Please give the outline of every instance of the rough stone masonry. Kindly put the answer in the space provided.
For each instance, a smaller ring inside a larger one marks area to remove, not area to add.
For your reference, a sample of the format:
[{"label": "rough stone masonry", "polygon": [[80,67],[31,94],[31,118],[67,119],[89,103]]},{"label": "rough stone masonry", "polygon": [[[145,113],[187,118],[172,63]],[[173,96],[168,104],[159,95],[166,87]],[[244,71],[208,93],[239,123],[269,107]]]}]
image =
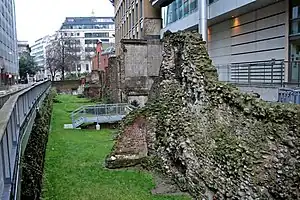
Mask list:
[{"label": "rough stone masonry", "polygon": [[172,178],[183,191],[189,192],[194,199],[300,199],[300,135],[299,131],[300,115],[299,106],[290,104],[268,103],[248,94],[243,94],[234,86],[218,82],[217,73],[208,55],[204,43],[197,32],[182,32],[172,33],[168,32],[164,35],[163,44],[163,58],[160,69],[160,78],[153,84],[150,99],[145,107],[132,112],[123,120],[117,140],[111,154],[107,157],[106,164],[109,168],[127,167],[141,162],[146,163],[154,169],[158,169]]}]

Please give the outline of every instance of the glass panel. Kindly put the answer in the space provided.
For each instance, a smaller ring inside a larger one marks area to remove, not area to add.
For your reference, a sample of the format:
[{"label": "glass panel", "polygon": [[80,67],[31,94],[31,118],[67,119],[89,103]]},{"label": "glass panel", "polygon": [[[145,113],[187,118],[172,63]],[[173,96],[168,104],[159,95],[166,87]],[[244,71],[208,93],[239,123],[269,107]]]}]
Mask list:
[{"label": "glass panel", "polygon": [[177,2],[178,7],[176,8],[178,8],[177,13],[178,11],[178,19],[181,19],[183,16],[183,11],[182,0],[176,0]]},{"label": "glass panel", "polygon": [[292,23],[291,21],[290,30],[290,34],[299,34],[300,32],[300,21],[293,21]]},{"label": "glass panel", "polygon": [[295,81],[298,82],[300,77],[299,76],[300,52],[300,41],[292,41],[290,45],[290,53],[291,69],[290,67],[291,73],[291,81]]},{"label": "glass panel", "polygon": [[143,16],[143,0],[140,0],[139,4],[140,10],[140,18],[144,17]]},{"label": "glass panel", "polygon": [[292,0],[290,4],[291,8],[290,17],[292,19],[299,18],[300,16],[300,0]]},{"label": "glass panel", "polygon": [[197,0],[190,0],[190,12],[194,11],[195,9],[196,11],[197,5]]},{"label": "glass panel", "polygon": [[298,6],[292,8],[292,14],[291,12],[292,16],[291,15],[292,19],[299,18],[300,16],[300,7]]},{"label": "glass panel", "polygon": [[188,0],[184,0],[184,16],[187,16],[189,13],[189,4]]}]

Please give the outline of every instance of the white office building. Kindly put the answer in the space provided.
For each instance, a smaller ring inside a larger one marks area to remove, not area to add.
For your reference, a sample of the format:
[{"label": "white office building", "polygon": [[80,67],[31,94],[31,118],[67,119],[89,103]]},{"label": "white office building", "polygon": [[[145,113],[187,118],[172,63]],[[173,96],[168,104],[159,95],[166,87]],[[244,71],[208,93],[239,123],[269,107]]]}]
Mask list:
[{"label": "white office building", "polygon": [[65,40],[72,39],[76,45],[75,50],[78,56],[80,56],[80,61],[78,61],[77,66],[73,67],[71,73],[79,74],[91,72],[92,68],[92,56],[95,54],[97,42],[101,41],[104,49],[111,46],[114,46],[115,40],[114,33],[115,35],[115,27],[113,17],[67,17],[63,23],[59,31],[61,35]]},{"label": "white office building", "polygon": [[56,34],[51,34],[53,35],[48,35],[41,38],[35,41],[33,45],[31,47],[31,56],[35,57],[34,58],[35,63],[38,67],[40,70],[36,73],[35,78],[37,80],[50,79],[51,77],[49,70],[47,69],[46,62],[46,48],[51,42],[51,41],[55,39]]}]

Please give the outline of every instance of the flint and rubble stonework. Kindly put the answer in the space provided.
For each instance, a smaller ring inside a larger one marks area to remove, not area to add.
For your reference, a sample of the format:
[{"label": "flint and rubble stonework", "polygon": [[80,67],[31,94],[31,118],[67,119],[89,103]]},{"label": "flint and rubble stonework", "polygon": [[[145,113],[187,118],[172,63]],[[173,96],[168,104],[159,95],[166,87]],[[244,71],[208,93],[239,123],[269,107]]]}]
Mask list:
[{"label": "flint and rubble stonework", "polygon": [[111,102],[116,103],[121,102],[120,93],[120,84],[119,79],[120,75],[119,70],[120,72],[119,65],[119,60],[114,56],[115,57],[110,57],[108,61],[107,79],[106,83],[107,82],[108,87],[106,92],[109,92],[108,96],[111,101]]},{"label": "flint and rubble stonework", "polygon": [[[183,191],[187,191],[196,199],[300,199],[300,131],[300,115],[299,106],[286,104],[268,103],[248,94],[243,94],[233,86],[218,82],[217,72],[209,57],[204,44],[197,32],[186,32],[170,33],[164,34],[163,45],[163,58],[160,69],[160,76],[153,85],[150,99],[146,106],[129,114],[122,122],[118,139],[111,153],[107,158],[106,163],[109,168],[122,167],[122,162],[127,166],[136,164],[136,155],[141,160],[140,153],[135,150],[143,147],[141,152],[147,152],[147,157],[155,162],[154,166],[158,168],[171,177]],[[133,142],[129,149],[126,141],[139,137],[142,144],[146,141],[148,147]],[[124,157],[128,159],[124,163]],[[130,130],[135,134],[130,134]],[[122,159],[118,159],[122,154]]]}]

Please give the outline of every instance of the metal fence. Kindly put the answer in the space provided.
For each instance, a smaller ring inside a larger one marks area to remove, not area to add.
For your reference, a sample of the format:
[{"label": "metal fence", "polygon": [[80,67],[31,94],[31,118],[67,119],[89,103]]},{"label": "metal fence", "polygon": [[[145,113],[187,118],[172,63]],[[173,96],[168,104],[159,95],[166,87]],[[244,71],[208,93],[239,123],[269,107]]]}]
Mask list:
[{"label": "metal fence", "polygon": [[288,63],[288,68],[289,74],[288,78],[289,82],[285,84],[290,87],[300,87],[300,61],[291,61],[289,62]]},{"label": "metal fence", "polygon": [[91,105],[83,106],[77,109],[71,113],[71,116],[73,128],[75,128],[79,126],[84,123],[110,123],[115,122],[120,120],[136,107],[133,106],[125,103],[120,103],[118,104],[105,104]]},{"label": "metal fence", "polygon": [[232,83],[247,84],[247,85],[252,84],[274,84],[283,86],[284,82],[284,68],[285,64],[283,60],[269,60],[271,61],[251,62],[237,63],[222,65],[216,65],[217,70],[219,75],[219,80]]},{"label": "metal fence", "polygon": [[34,109],[40,101],[50,89],[51,83],[47,81],[39,83],[20,92],[11,96],[5,103],[0,111],[0,195],[1,199],[17,199],[18,188],[18,184],[20,184],[19,169],[20,155],[20,151],[22,140],[24,135],[24,131],[27,127],[29,119],[31,119]]},{"label": "metal fence", "polygon": [[19,85],[15,87],[10,87],[12,88],[7,87],[5,90],[5,94],[2,94],[1,92],[0,97],[0,110],[4,104],[9,98],[11,96],[32,85],[30,84],[25,84],[23,85]]},{"label": "metal fence", "polygon": [[284,103],[291,103],[300,104],[300,90],[298,89],[284,88],[280,88],[278,91],[278,101]]}]

